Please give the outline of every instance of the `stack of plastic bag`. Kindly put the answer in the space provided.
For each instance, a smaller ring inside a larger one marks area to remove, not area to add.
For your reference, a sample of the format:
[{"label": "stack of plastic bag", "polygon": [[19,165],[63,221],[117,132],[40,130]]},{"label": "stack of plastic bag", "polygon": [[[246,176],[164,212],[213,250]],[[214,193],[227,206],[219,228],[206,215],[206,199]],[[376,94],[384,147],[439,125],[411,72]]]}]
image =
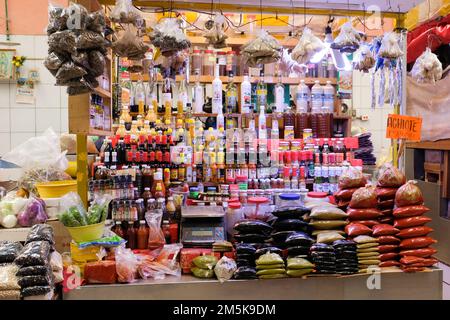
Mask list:
[{"label": "stack of plastic bag", "polygon": [[32,227],[27,237],[25,246],[21,253],[14,261],[20,268],[17,273],[19,280],[18,282],[21,288],[21,293],[22,297],[43,296],[47,299],[51,299],[53,294],[54,282],[54,278],[50,261],[51,252],[54,251],[54,243],[53,230],[51,226],[44,224],[40,224]]},{"label": "stack of plastic bag", "polygon": [[361,235],[354,238],[353,241],[357,243],[357,250],[359,273],[366,273],[369,267],[378,267],[380,260],[379,243],[377,239],[373,237],[365,235]]},{"label": "stack of plastic bag", "polygon": [[429,246],[437,242],[437,241],[428,235],[433,229],[424,225],[432,219],[422,215],[430,210],[423,203],[423,196],[421,191],[416,184],[416,181],[410,180],[396,191],[395,202],[396,207],[392,213],[395,219],[394,226],[400,230],[396,235],[401,241],[399,245],[400,253],[400,261],[402,268],[405,272],[411,272],[420,271],[437,263],[439,261],[431,256],[437,251]]},{"label": "stack of plastic bag", "polygon": [[193,259],[192,264],[193,262],[193,266],[191,269],[192,274],[196,277],[201,278],[213,278],[215,275],[214,268],[219,260],[214,256],[210,255],[202,255],[204,256],[199,256]]},{"label": "stack of plastic bag", "polygon": [[304,258],[298,257],[292,257],[287,259],[287,270],[286,272],[289,277],[301,277],[306,275],[312,272],[315,265],[311,263],[311,262]]},{"label": "stack of plastic bag", "polygon": [[96,78],[104,73],[105,63],[106,48],[109,44],[102,33],[105,28],[105,19],[101,11],[90,13],[82,6],[78,4],[71,4],[68,8],[64,8],[50,6],[49,11],[49,24],[47,28],[49,53],[44,62],[45,67],[56,77],[56,86],[67,86],[67,92],[70,96],[89,92],[96,88],[99,84]]},{"label": "stack of plastic bag", "polygon": [[334,249],[332,245],[327,244],[323,243],[315,243],[311,248],[311,252],[310,254],[315,267],[314,269],[315,273],[324,274],[332,274],[336,273],[336,254]]},{"label": "stack of plastic bag", "polygon": [[434,53],[431,52],[430,48],[426,48],[426,49],[417,59],[411,71],[411,76],[419,82],[434,83],[442,78],[443,69],[442,64]]},{"label": "stack of plastic bag", "polygon": [[0,300],[16,300],[20,299],[20,286],[18,283],[18,279],[16,276],[18,268],[13,262],[20,253],[23,248],[20,242],[1,241],[0,244]]},{"label": "stack of plastic bag", "polygon": [[398,169],[391,164],[387,163],[380,168],[378,177],[377,182],[377,186],[376,191],[378,199],[378,208],[383,214],[379,219],[380,223],[385,223],[392,224],[394,219],[392,213],[393,213],[394,205],[395,194],[399,187],[401,187],[406,181],[405,175]]},{"label": "stack of plastic bag", "polygon": [[229,280],[232,278],[237,268],[236,262],[232,259],[229,258],[225,256],[223,256],[214,267],[214,271],[217,278],[221,283]]},{"label": "stack of plastic bag", "polygon": [[336,273],[341,274],[350,274],[357,273],[358,271],[357,245],[354,241],[348,240],[337,240],[332,244],[335,251],[336,259]]},{"label": "stack of plastic bag", "polygon": [[267,253],[260,256],[256,261],[256,271],[257,269],[256,275],[261,279],[269,279],[286,278],[286,271],[284,261],[281,256],[275,253]]},{"label": "stack of plastic bag", "polygon": [[366,185],[367,181],[362,172],[362,171],[354,167],[350,167],[343,172],[339,179],[338,185],[339,189],[334,195],[335,199],[336,199],[338,208],[339,208],[345,211],[349,204],[353,194],[358,188]]},{"label": "stack of plastic bag", "polygon": [[313,234],[316,238],[318,243],[323,243],[330,244],[337,240],[343,240],[345,234],[344,229],[347,224],[347,219],[348,215],[342,210],[336,207],[328,205],[318,206],[314,207],[311,211],[309,224],[314,228]]}]

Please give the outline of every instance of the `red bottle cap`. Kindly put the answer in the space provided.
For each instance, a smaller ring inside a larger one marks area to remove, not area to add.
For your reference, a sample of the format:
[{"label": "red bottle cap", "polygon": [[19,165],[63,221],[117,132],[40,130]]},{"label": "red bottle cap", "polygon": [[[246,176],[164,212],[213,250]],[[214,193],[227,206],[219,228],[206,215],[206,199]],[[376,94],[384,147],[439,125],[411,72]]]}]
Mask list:
[{"label": "red bottle cap", "polygon": [[149,144],[153,143],[153,139],[152,135],[148,135],[147,138],[147,140]]},{"label": "red bottle cap", "polygon": [[285,162],[287,163],[291,163],[291,152],[285,152]]},{"label": "red bottle cap", "polygon": [[291,154],[291,158],[293,162],[299,161],[298,160],[298,153],[299,155],[298,151],[292,151],[290,152]]},{"label": "red bottle cap", "polygon": [[297,167],[292,167],[292,177],[298,177],[298,172],[299,168]]},{"label": "red bottle cap", "polygon": [[288,167],[284,167],[283,170],[283,174],[284,178],[289,178],[290,176],[290,168]]},{"label": "red bottle cap", "polygon": [[161,151],[157,151],[156,154],[156,159],[158,162],[162,162],[163,158],[163,153]]},{"label": "red bottle cap", "polygon": [[124,143],[126,144],[130,144],[130,135],[125,135],[124,138]]},{"label": "red bottle cap", "polygon": [[140,135],[139,138],[139,142],[140,144],[144,144],[145,142],[145,136],[144,135]]},{"label": "red bottle cap", "polygon": [[156,144],[160,144],[161,142],[161,137],[162,136],[159,135],[155,136],[155,140]]},{"label": "red bottle cap", "polygon": [[161,143],[165,145],[166,143],[167,145],[167,136],[165,135],[163,135],[161,141]]},{"label": "red bottle cap", "polygon": [[141,157],[140,153],[136,153],[135,156],[136,163],[137,162],[141,162]]},{"label": "red bottle cap", "polygon": [[155,161],[155,152],[153,151],[152,150],[149,154],[149,161],[151,162]]},{"label": "red bottle cap", "polygon": [[313,198],[326,198],[328,194],[324,192],[308,192],[307,195],[308,197]]},{"label": "red bottle cap", "polygon": [[146,163],[147,161],[148,163],[148,153],[144,151],[145,152],[142,152],[141,158],[142,162]]},{"label": "red bottle cap", "polygon": [[168,151],[164,153],[164,162],[170,163],[171,162],[170,155],[170,151],[169,153]]},{"label": "red bottle cap", "polygon": [[130,163],[133,159],[133,152],[129,151],[128,153],[127,151],[127,159]]}]

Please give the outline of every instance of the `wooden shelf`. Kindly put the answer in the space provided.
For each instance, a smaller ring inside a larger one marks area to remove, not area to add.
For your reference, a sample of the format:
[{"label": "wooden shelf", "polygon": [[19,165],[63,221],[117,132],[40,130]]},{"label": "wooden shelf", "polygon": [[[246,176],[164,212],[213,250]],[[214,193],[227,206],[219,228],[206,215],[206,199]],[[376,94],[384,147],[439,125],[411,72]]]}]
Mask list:
[{"label": "wooden shelf", "polygon": [[445,150],[450,151],[450,139],[443,139],[445,140],[430,141],[412,142],[408,142],[405,144],[406,148],[422,149],[439,150]]},{"label": "wooden shelf", "polygon": [[113,131],[100,130],[92,128],[89,128],[88,136],[109,136],[113,135]]},{"label": "wooden shelf", "polygon": [[110,100],[111,96],[111,92],[109,92],[106,90],[100,87],[98,87],[94,89],[94,93],[99,95],[105,98],[109,98]]},{"label": "wooden shelf", "polygon": [[[337,84],[336,78],[302,78],[286,77],[282,77],[283,84],[288,84],[295,85],[299,84],[301,79],[305,80],[305,83],[309,85],[313,85],[317,79],[321,85],[325,85],[327,81],[330,81],[333,86]],[[265,76],[264,79],[265,83],[270,84],[274,84],[278,82],[278,77],[273,76]],[[214,76],[200,76],[199,79],[200,83],[210,83],[214,80]],[[235,76],[233,80],[237,84],[243,83],[244,76]],[[133,81],[138,81],[141,75],[137,74],[130,74],[130,79]],[[228,76],[221,76],[220,78],[223,84],[228,83]],[[197,78],[196,76],[189,76],[189,83],[195,83]],[[260,77],[250,77],[250,82],[255,83],[259,80]],[[149,79],[147,74],[141,76],[143,81],[148,81]],[[175,81],[180,81],[183,77],[177,76]],[[161,75],[158,75],[158,81],[162,81],[163,79]]]}]

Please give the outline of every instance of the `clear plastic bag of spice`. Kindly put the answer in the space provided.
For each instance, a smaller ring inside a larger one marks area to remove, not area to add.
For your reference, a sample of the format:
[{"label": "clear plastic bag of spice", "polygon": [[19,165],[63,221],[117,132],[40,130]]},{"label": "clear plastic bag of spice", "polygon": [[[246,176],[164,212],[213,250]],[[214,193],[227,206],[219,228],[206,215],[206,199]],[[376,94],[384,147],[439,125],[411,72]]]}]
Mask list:
[{"label": "clear plastic bag of spice", "polygon": [[241,49],[241,53],[243,57],[247,64],[251,67],[257,67],[258,65],[271,63],[276,62],[281,58],[281,54],[282,48],[276,39],[270,35],[265,30],[261,30],[260,34],[255,39],[250,41],[244,45]]}]

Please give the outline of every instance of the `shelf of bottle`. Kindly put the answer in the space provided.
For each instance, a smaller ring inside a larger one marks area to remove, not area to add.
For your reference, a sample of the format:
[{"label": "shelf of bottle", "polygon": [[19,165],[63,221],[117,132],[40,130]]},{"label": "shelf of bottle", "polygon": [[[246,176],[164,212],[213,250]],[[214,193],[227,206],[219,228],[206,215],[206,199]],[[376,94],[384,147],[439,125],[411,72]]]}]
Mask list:
[{"label": "shelf of bottle", "polygon": [[[313,85],[317,79],[321,85],[325,85],[329,80],[332,85],[337,85],[337,78],[302,78],[286,77],[282,77],[282,83],[285,84],[296,85],[300,83],[300,80],[304,80],[307,85]],[[141,77],[143,81],[148,81],[149,79],[148,75],[131,74],[129,78],[133,81],[138,81]],[[264,76],[264,82],[268,84],[273,84],[278,82],[278,77],[274,76]],[[199,83],[210,83],[214,80],[214,76],[199,76]],[[233,80],[237,85],[243,82],[244,78],[243,76],[235,76]],[[228,76],[221,76],[220,78],[223,84],[228,83]],[[189,76],[189,83],[195,83],[197,78],[196,76]],[[260,77],[250,77],[250,82],[255,83],[259,81]],[[176,76],[176,81],[179,81],[183,78],[180,76]],[[158,81],[162,81],[163,79],[161,75],[158,75]]]},{"label": "shelf of bottle", "polygon": [[108,91],[100,87],[98,87],[94,89],[94,93],[99,95],[105,98],[111,98],[111,93]]}]

